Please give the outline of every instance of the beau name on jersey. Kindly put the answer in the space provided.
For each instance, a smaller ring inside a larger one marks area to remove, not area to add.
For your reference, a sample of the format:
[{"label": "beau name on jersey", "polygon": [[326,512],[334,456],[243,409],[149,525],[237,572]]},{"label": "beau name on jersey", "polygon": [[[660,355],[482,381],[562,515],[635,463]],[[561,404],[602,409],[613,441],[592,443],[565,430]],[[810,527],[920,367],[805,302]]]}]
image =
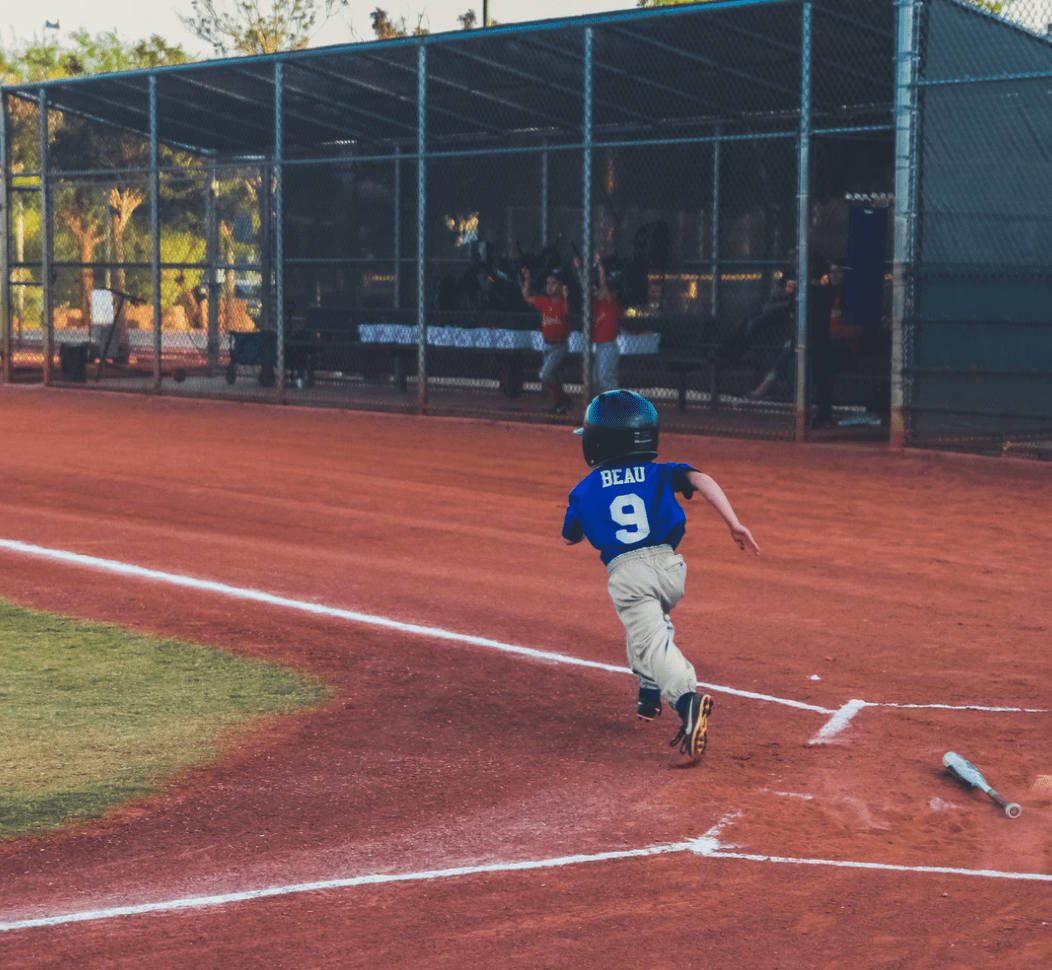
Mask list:
[{"label": "beau name on jersey", "polygon": [[641,483],[645,482],[646,466],[630,466],[630,467],[600,470],[601,486],[605,488],[614,485],[620,485],[628,483]]}]

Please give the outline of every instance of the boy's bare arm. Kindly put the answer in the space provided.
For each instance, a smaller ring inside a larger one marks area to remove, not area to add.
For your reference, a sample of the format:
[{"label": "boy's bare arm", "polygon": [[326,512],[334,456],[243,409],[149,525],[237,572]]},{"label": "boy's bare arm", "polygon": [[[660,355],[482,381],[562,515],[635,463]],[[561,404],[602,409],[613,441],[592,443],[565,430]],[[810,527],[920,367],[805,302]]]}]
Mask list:
[{"label": "boy's bare arm", "polygon": [[688,479],[695,490],[699,492],[722,517],[730,530],[732,538],[742,550],[755,554],[759,554],[759,548],[748,528],[741,524],[722,488],[707,474],[692,469],[688,473]]}]

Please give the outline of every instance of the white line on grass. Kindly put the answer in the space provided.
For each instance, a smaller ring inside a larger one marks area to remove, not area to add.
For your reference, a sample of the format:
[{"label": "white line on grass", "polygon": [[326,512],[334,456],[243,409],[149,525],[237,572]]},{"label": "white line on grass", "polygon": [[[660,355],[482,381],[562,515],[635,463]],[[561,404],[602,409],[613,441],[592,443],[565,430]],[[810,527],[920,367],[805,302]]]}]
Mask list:
[{"label": "white line on grass", "polygon": [[729,851],[733,846],[723,847],[715,836],[737,815],[726,817],[701,837],[680,842],[637,849],[475,866],[469,866],[395,874],[376,874],[340,879],[284,885],[218,895],[190,897],[135,905],[85,911],[0,923],[0,932],[5,932],[155,913],[163,913],[221,907],[260,899],[338,889],[402,882],[428,881],[495,873],[524,871],[688,852],[708,859],[730,859],[763,863],[962,876],[1023,881],[1052,882],[1052,875],[945,867],[913,866],[880,863],[773,856]]}]

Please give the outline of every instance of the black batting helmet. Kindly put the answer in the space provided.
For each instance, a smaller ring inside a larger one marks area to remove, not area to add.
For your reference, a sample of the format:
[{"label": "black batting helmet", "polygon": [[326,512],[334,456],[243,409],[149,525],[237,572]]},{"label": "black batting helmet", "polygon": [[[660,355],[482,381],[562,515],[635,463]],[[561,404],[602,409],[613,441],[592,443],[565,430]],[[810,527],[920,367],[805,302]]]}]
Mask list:
[{"label": "black batting helmet", "polygon": [[614,460],[633,457],[650,460],[657,457],[659,430],[659,419],[655,408],[647,399],[632,391],[619,389],[605,392],[594,398],[585,412],[583,424],[575,433],[581,434],[584,457],[589,466],[594,467]]}]

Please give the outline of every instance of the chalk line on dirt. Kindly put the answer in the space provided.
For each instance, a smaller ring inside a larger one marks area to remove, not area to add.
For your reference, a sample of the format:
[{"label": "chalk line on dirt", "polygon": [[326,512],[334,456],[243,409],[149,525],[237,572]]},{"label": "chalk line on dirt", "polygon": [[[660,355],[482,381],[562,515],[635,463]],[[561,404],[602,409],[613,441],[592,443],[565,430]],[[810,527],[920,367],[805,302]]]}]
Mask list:
[{"label": "chalk line on dirt", "polygon": [[1023,881],[1052,882],[1052,875],[944,867],[913,866],[868,862],[798,858],[735,852],[733,845],[724,846],[717,838],[725,827],[740,816],[740,811],[724,817],[702,836],[680,842],[633,849],[532,860],[401,873],[374,874],[340,879],[291,884],[217,895],[192,897],[19,920],[0,924],[0,932],[6,932],[156,913],[167,913],[220,907],[274,897],[402,882],[430,881],[487,874],[525,871],[689,852],[701,857],[789,865],[815,866],[925,874],[939,874]]},{"label": "chalk line on dirt", "polygon": [[[479,646],[550,663],[573,665],[635,676],[628,668],[536,649],[443,629],[398,621],[388,618],[279,596],[261,591],[147,568],[117,561],[0,538],[0,549],[89,568],[265,604],[433,638]],[[853,700],[836,710],[817,705],[786,698],[719,685],[699,682],[701,688],[740,697],[762,701],[833,716],[811,742],[827,741],[846,726],[857,711],[865,707],[906,707],[1007,712],[1046,713],[1046,710],[1012,707],[985,707],[974,705],[909,705]]]},{"label": "chalk line on dirt", "polygon": [[[379,616],[278,596],[257,590],[155,570],[111,560],[0,538],[0,547],[14,552],[152,581],[204,591],[239,599],[396,630],[402,632],[494,649],[551,663],[568,664],[635,676],[629,668],[588,660],[438,628],[402,622]],[[825,714],[834,714],[833,710],[804,702],[712,684],[700,684],[703,688]]]},{"label": "chalk line on dirt", "polygon": [[853,699],[842,706],[809,742],[811,744],[825,743],[833,738],[843,730],[858,711],[867,706],[867,702],[857,699]]}]

